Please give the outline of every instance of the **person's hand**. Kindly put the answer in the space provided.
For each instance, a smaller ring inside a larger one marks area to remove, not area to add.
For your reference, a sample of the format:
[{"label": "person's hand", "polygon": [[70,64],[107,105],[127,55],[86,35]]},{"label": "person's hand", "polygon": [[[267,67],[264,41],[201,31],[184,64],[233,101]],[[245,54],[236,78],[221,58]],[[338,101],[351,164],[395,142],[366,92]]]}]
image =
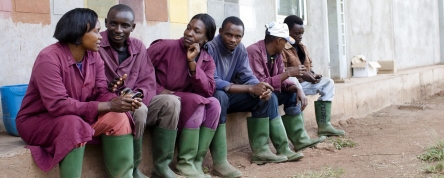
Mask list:
[{"label": "person's hand", "polygon": [[307,71],[304,65],[300,65],[296,67],[288,67],[286,68],[286,72],[288,72],[291,77],[302,77],[304,73],[305,72]]},{"label": "person's hand", "polygon": [[187,57],[188,61],[192,61],[195,60],[195,59],[200,52],[200,45],[198,43],[194,43],[190,45],[187,51]]},{"label": "person's hand", "polygon": [[303,111],[306,107],[308,104],[308,100],[305,94],[302,89],[298,89],[297,93],[297,97],[301,102],[301,111]]},{"label": "person's hand", "polygon": [[267,89],[270,89],[272,91],[273,91],[273,87],[269,85],[270,84],[263,82],[259,82],[261,83],[258,83],[254,85],[249,88],[249,93],[251,93],[257,96],[262,96],[265,91],[266,93]]},{"label": "person's hand", "polygon": [[271,98],[272,92],[270,89],[267,89],[266,91],[262,93],[263,94],[258,97],[262,100],[269,100]]},{"label": "person's hand", "polygon": [[311,82],[314,84],[319,83],[322,77],[322,75],[320,74],[314,74],[314,78],[317,80],[315,82]]},{"label": "person's hand", "polygon": [[174,94],[174,92],[167,89],[165,89],[159,94]]},{"label": "person's hand", "polygon": [[316,82],[316,80],[314,74],[308,71],[306,72],[304,72],[302,77],[301,77],[303,81],[309,82],[311,83]]},{"label": "person's hand", "polygon": [[114,80],[108,83],[108,90],[112,92],[115,92],[119,86],[120,87],[122,84],[123,86],[124,81],[127,77],[127,74],[125,74],[121,77],[118,77],[114,78]]},{"label": "person's hand", "polygon": [[[132,111],[136,110],[133,108],[136,107],[140,104],[141,106],[141,103],[137,104],[137,102],[140,100],[134,101],[136,99],[131,99],[133,98],[126,96],[128,95],[123,95],[112,99],[108,104],[111,112],[123,112]],[[134,103],[134,107],[133,105]]]}]

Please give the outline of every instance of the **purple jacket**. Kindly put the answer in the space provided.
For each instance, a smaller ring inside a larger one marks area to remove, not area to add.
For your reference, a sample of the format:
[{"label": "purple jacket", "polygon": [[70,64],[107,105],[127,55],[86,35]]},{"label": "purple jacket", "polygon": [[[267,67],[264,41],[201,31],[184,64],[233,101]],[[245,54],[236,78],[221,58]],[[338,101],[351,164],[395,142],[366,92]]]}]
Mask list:
[{"label": "purple jacket", "polygon": [[284,66],[281,54],[278,54],[276,59],[274,63],[270,69],[268,67],[268,60],[267,53],[264,40],[261,40],[247,47],[247,49],[251,67],[255,76],[262,82],[269,83],[274,89],[274,90],[278,92],[287,91],[290,86],[295,85],[294,83],[287,79],[281,82],[281,75],[284,71]]},{"label": "purple jacket", "polygon": [[[215,84],[214,77],[215,65],[212,57],[202,48],[197,63],[195,76],[190,75],[188,67],[187,52],[183,44],[183,38],[176,40],[155,40],[147,50],[147,53],[155,69],[157,86],[157,94],[161,93],[165,88],[176,93],[173,93],[181,98],[181,107],[180,118],[188,118],[193,114],[197,106],[201,104],[207,104],[211,102],[207,98],[212,96],[215,90]],[[180,123],[184,119],[180,119],[179,123],[180,124],[184,125],[184,123]]]},{"label": "purple jacket", "polygon": [[130,88],[134,91],[139,91],[144,95],[143,103],[148,106],[150,101],[156,93],[156,86],[154,69],[150,59],[146,53],[146,48],[144,44],[139,40],[131,37],[127,40],[128,47],[128,51],[130,55],[125,61],[119,64],[118,54],[111,46],[107,35],[107,31],[105,31],[100,33],[103,38],[100,45],[99,53],[101,57],[104,62],[105,68],[105,74],[108,81],[112,81],[114,78],[122,76],[125,74],[129,75],[125,81],[124,80],[124,85],[115,92],[120,93],[120,91],[126,87]]}]

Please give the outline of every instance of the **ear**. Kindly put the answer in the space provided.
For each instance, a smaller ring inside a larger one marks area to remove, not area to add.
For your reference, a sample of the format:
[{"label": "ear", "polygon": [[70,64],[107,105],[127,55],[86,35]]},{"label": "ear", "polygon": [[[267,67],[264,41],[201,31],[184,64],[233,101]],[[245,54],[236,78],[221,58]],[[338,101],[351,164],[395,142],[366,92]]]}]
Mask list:
[{"label": "ear", "polygon": [[131,31],[132,33],[134,29],[135,29],[136,25],[137,24],[133,23]]},{"label": "ear", "polygon": [[223,29],[222,31],[222,27],[220,28],[219,29],[219,34],[222,35]]},{"label": "ear", "polygon": [[105,18],[104,22],[105,20],[105,27],[107,24],[107,18]]}]

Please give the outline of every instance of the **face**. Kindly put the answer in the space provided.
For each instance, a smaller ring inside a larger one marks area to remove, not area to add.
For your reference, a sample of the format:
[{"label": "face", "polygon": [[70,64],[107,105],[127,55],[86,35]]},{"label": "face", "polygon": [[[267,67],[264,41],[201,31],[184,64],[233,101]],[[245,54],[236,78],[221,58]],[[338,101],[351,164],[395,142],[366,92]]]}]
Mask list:
[{"label": "face", "polygon": [[102,38],[102,37],[99,32],[100,30],[100,23],[101,22],[97,21],[94,29],[91,30],[83,35],[81,41],[82,41],[80,45],[87,50],[90,50],[96,52],[99,50],[100,46],[100,42]]},{"label": "face", "polygon": [[243,29],[241,25],[236,25],[231,23],[227,23],[224,27],[219,29],[219,34],[221,35],[224,46],[230,51],[234,51],[234,50],[238,45],[241,41],[243,37]]},{"label": "face", "polygon": [[111,45],[117,45],[122,46],[129,37],[131,32],[134,30],[135,26],[134,21],[134,17],[132,13],[128,11],[122,11],[112,10],[108,15],[106,19],[105,20],[105,25],[108,31],[107,34],[109,39],[111,43]]},{"label": "face", "polygon": [[294,38],[296,42],[294,43],[298,44],[301,43],[302,37],[304,33],[304,29],[303,25],[295,24],[294,25],[289,31],[289,35],[293,38]]},{"label": "face", "polygon": [[286,43],[287,43],[287,40],[283,38],[278,38],[276,41],[277,45],[276,46],[276,52],[280,54],[281,54],[284,48]]},{"label": "face", "polygon": [[184,32],[184,44],[185,48],[189,48],[190,45],[194,43],[199,43],[200,47],[202,47],[205,43],[207,41],[206,32],[206,28],[204,24],[201,20],[197,19],[192,19],[187,26],[187,27]]}]

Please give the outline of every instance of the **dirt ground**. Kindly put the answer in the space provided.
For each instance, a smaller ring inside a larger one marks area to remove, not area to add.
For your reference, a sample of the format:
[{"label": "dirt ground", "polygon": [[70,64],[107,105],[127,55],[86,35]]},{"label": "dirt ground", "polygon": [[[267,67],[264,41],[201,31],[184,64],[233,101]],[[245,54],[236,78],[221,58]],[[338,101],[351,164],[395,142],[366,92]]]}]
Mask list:
[{"label": "dirt ground", "polygon": [[[357,143],[356,147],[336,150],[331,142],[326,140],[315,148],[310,148],[302,151],[305,156],[300,161],[283,163],[269,164],[259,166],[250,163],[251,151],[249,147],[236,150],[230,151],[229,156],[229,161],[243,172],[243,177],[290,177],[303,176],[307,177],[308,173],[312,173],[321,172],[327,170],[343,170],[343,173],[338,177],[351,178],[372,178],[395,177],[437,177],[437,176],[424,173],[423,168],[428,164],[418,159],[417,156],[423,153],[425,149],[443,140],[444,132],[444,92],[429,98],[414,103],[423,103],[427,106],[424,110],[410,109],[399,109],[396,104],[362,118],[349,118],[345,121],[335,125],[337,128],[344,129],[347,133],[345,137]],[[316,137],[316,126],[313,118],[312,122],[306,121],[306,128],[310,136]]]}]

